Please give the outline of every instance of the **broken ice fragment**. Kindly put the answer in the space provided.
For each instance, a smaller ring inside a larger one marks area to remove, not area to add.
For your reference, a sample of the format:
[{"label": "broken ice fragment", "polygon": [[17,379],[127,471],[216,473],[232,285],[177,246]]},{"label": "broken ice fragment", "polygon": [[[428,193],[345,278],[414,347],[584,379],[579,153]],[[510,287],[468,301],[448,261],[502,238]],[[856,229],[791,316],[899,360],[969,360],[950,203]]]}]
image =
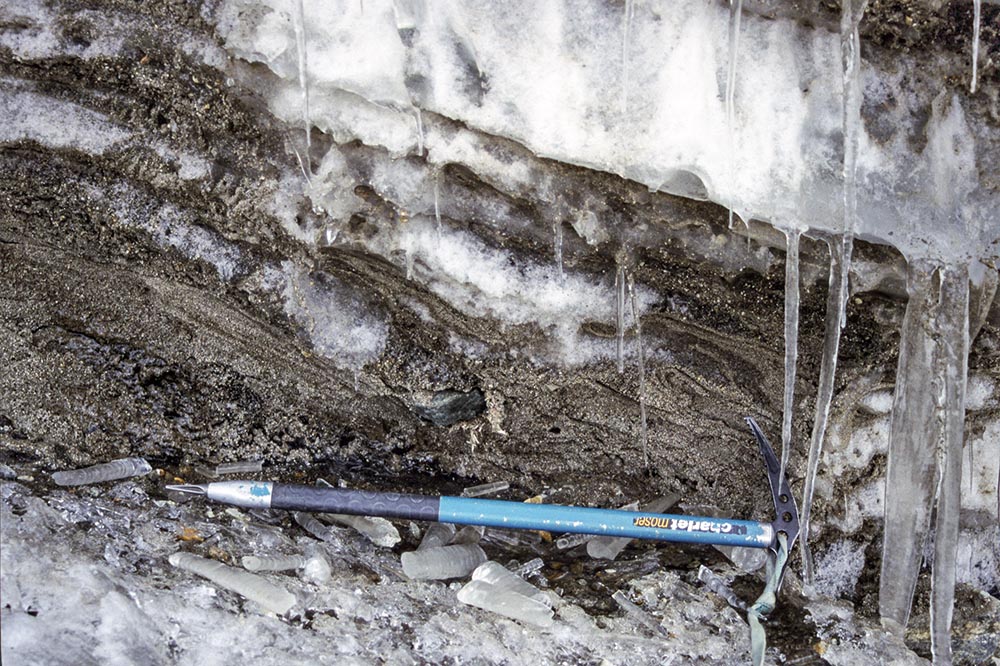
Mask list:
[{"label": "broken ice fragment", "polygon": [[478,566],[487,560],[486,556],[481,547],[475,544],[460,544],[447,546],[428,548],[416,551],[403,553],[401,559],[403,570],[406,576],[412,579],[427,579],[436,580],[463,577],[468,575]]},{"label": "broken ice fragment", "polygon": [[227,463],[222,463],[216,466],[215,471],[217,475],[244,473],[254,473],[262,471],[262,460],[246,460]]},{"label": "broken ice fragment", "polygon": [[495,587],[500,591],[508,591],[513,592],[550,606],[548,597],[539,589],[497,562],[493,561],[486,561],[472,572],[472,580],[485,582]]},{"label": "broken ice fragment", "polygon": [[204,577],[222,587],[229,589],[258,604],[267,611],[280,615],[284,614],[297,602],[293,594],[255,574],[233,568],[219,562],[200,557],[186,552],[177,552],[169,556],[169,564]]},{"label": "broken ice fragment", "polygon": [[122,479],[146,474],[152,471],[152,467],[145,459],[136,457],[121,459],[81,469],[56,472],[52,474],[53,481],[59,486],[71,486],[84,485]]},{"label": "broken ice fragment", "polygon": [[418,547],[418,551],[428,548],[445,546],[449,544],[454,536],[456,530],[455,525],[448,523],[431,523],[427,529]]},{"label": "broken ice fragment", "polygon": [[309,513],[301,512],[292,512],[294,521],[313,536],[324,541],[329,540],[331,535],[331,531],[329,527],[324,525]]},{"label": "broken ice fragment", "polygon": [[516,575],[523,576],[539,571],[545,565],[542,559],[536,557],[519,566],[515,572]]},{"label": "broken ice fragment", "polygon": [[265,571],[281,571],[298,569],[304,566],[306,562],[306,558],[300,555],[290,555],[288,556],[244,556],[241,560],[242,566],[247,570],[252,572]]},{"label": "broken ice fragment", "polygon": [[523,622],[543,627],[552,626],[553,610],[538,600],[489,584],[482,580],[473,580],[462,588],[458,593],[458,600],[462,603],[473,606]]},{"label": "broken ice fragment", "polygon": [[666,630],[650,615],[637,605],[627,598],[626,594],[619,589],[611,596],[626,613],[636,621],[658,634],[665,634]]},{"label": "broken ice fragment", "polygon": [[556,545],[559,550],[567,550],[578,546],[588,542],[595,537],[593,535],[585,534],[569,534],[556,539]]},{"label": "broken ice fragment", "polygon": [[466,497],[477,497],[485,495],[492,494],[509,489],[509,482],[494,482],[468,487],[463,489],[461,496]]},{"label": "broken ice fragment", "polygon": [[[614,560],[633,539],[626,537],[619,537],[599,536],[587,541],[587,553],[591,558]],[[656,513],[663,513],[679,501],[680,495],[672,494],[657,499],[643,506],[643,512]],[[621,510],[635,511],[638,507],[638,502],[622,506]]]},{"label": "broken ice fragment", "polygon": [[705,584],[706,587],[721,597],[734,608],[741,610],[746,610],[746,604],[740,599],[735,594],[721,577],[716,574],[710,569],[703,565],[699,567],[698,580]]},{"label": "broken ice fragment", "polygon": [[336,522],[352,528],[366,537],[376,545],[384,547],[392,547],[401,540],[398,530],[390,521],[384,518],[341,514],[324,513],[320,516],[329,521]]},{"label": "broken ice fragment", "polygon": [[317,584],[323,584],[330,580],[331,576],[331,567],[327,558],[318,545],[307,550],[307,557],[304,564],[301,569],[301,575],[304,580]]},{"label": "broken ice fragment", "polygon": [[467,525],[457,532],[452,540],[451,544],[476,544],[480,542],[485,530],[484,526]]}]

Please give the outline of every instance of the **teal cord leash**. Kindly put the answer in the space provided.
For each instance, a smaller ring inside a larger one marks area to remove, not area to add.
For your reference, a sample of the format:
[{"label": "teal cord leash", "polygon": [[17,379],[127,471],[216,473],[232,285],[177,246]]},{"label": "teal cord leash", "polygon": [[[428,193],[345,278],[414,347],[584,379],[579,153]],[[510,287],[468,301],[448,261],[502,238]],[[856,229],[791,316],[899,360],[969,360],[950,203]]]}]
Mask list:
[{"label": "teal cord leash", "polygon": [[783,532],[779,532],[777,536],[777,554],[771,553],[767,561],[767,582],[763,591],[754,604],[749,608],[747,616],[751,635],[751,654],[753,666],[762,666],[766,649],[766,637],[762,622],[774,609],[776,604],[776,595],[786,566],[788,554],[788,536]]}]

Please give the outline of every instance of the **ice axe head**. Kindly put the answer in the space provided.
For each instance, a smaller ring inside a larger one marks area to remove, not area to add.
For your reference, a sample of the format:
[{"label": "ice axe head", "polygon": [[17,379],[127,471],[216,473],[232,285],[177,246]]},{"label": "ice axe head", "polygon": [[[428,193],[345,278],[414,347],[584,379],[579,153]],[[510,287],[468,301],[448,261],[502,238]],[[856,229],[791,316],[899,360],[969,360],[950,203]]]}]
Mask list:
[{"label": "ice axe head", "polygon": [[[768,440],[759,426],[753,418],[748,416],[745,420],[755,436],[765,463],[773,499],[775,512],[775,519],[772,524],[775,537],[769,549],[773,557],[777,558],[777,537],[779,533],[784,533],[787,538],[787,553],[791,552],[794,544],[799,535],[799,520],[797,508],[786,477],[782,479],[780,464]],[[778,588],[781,583],[787,563],[787,558],[785,566],[778,574]]]}]

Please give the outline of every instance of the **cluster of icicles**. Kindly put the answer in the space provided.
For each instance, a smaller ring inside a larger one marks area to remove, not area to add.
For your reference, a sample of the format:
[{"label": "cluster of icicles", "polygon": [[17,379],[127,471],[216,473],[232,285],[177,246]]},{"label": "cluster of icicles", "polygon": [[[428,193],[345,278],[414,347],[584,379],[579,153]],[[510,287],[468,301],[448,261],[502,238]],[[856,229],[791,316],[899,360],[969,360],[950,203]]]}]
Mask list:
[{"label": "cluster of icicles", "polygon": [[[969,269],[914,261],[907,270],[909,299],[903,323],[890,435],[883,556],[880,583],[880,613],[885,627],[899,635],[905,630],[932,516],[936,514],[931,623],[932,648],[935,664],[951,664],[950,630],[954,593],[969,331]],[[824,345],[801,509],[804,577],[808,585],[814,576],[808,538],[813,496],[833,394],[840,336],[845,323],[854,236],[858,228],[856,175],[862,100],[859,25],[868,0],[843,0],[840,43],[843,72],[843,233],[829,240],[830,266]],[[783,476],[793,446],[792,425],[797,355],[799,292],[799,243],[803,228],[786,229],[785,360],[781,467]],[[640,438],[644,459],[648,465],[644,355],[634,281],[625,247],[618,255],[615,284],[617,371],[624,372],[624,341],[629,315],[636,333],[639,382]],[[729,54],[725,93],[725,114],[732,148],[742,0],[730,0]],[[307,154],[311,127],[307,73],[307,51],[302,0],[296,0],[295,29]],[[628,48],[636,0],[626,0],[624,12],[621,109],[628,112]],[[976,92],[981,0],[974,0],[973,52],[970,91]],[[554,225],[554,259],[562,272],[562,226]],[[414,106],[420,149],[423,144],[419,110]],[[435,186],[434,209],[440,231],[438,191]],[[306,179],[310,178],[309,164],[299,159]],[[729,208],[729,226],[733,225],[733,209]],[[413,259],[407,256],[408,274]]]}]

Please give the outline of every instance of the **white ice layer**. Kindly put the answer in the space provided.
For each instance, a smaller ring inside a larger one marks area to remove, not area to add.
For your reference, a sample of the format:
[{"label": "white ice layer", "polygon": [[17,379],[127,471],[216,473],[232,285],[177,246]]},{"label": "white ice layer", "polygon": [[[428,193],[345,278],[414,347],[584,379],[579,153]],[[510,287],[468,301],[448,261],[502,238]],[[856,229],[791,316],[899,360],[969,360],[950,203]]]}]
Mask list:
[{"label": "white ice layer", "polygon": [[8,80],[1,80],[0,85],[0,128],[0,143],[21,140],[32,140],[54,148],[68,148],[98,155],[131,137],[130,132],[112,122],[104,115],[72,103],[29,91],[14,91],[15,85]]},{"label": "white ice layer", "polygon": [[[673,3],[635,3],[633,16],[626,22],[623,5],[603,2],[474,2],[408,3],[405,22],[389,0],[331,3],[304,0],[311,122],[340,140],[358,139],[400,154],[416,150],[420,138],[414,124],[413,106],[458,120],[471,128],[517,140],[536,154],[615,173],[659,189],[731,205],[741,217],[765,219],[783,227],[796,221],[831,232],[843,229],[842,70],[839,36],[782,19],[768,21],[743,12],[735,70],[740,74],[732,97],[732,140],[727,126],[726,89],[730,67],[730,15],[725,4],[686,0]],[[944,220],[928,214],[939,185],[932,149],[913,150],[905,132],[877,143],[860,127],[857,160],[858,234],[892,243],[908,255],[954,259],[996,253],[996,196],[980,185],[973,142],[956,102],[954,127],[970,148],[957,157],[972,166],[955,192],[962,200],[961,210]],[[272,95],[271,109],[291,123],[301,123],[302,106],[292,4],[279,0],[230,0],[218,11],[218,28],[229,51],[245,59],[264,63],[288,85]],[[901,127],[915,126],[929,104],[902,83],[906,62],[893,74],[859,63],[865,100],[895,99],[888,120]],[[432,136],[422,138],[429,162],[456,160],[475,166],[492,158],[479,152],[458,160],[440,155]],[[621,60],[607,55],[621,53],[627,28],[628,113],[622,113]]]}]

